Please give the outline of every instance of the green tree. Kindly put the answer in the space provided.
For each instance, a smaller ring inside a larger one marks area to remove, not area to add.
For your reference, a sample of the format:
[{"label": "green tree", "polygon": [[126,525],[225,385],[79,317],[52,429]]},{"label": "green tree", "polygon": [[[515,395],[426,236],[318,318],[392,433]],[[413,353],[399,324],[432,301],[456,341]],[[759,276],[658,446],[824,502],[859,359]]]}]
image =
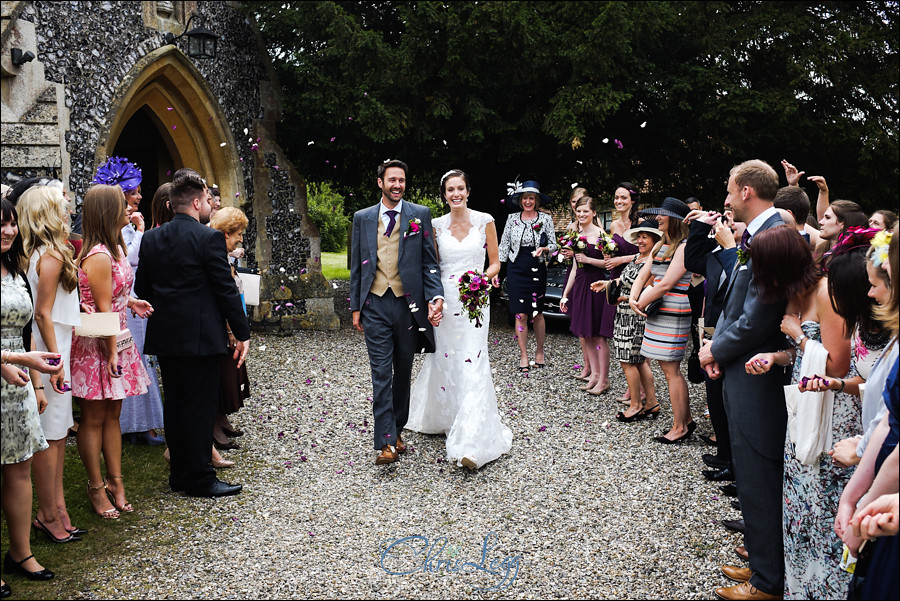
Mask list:
[{"label": "green tree", "polygon": [[321,236],[321,250],[325,252],[340,252],[346,249],[348,233],[349,219],[345,214],[344,199],[341,195],[334,191],[329,183],[313,183],[307,185],[307,208],[309,216],[319,229]]},{"label": "green tree", "polygon": [[607,202],[617,180],[645,183],[652,203],[667,195],[700,197],[706,204],[720,205],[729,166],[748,158],[763,158],[774,165],[784,157],[810,173],[826,175],[835,198],[853,198],[869,209],[896,205],[898,194],[898,2],[344,2],[269,2],[248,3],[273,58],[282,85],[285,119],[279,130],[283,147],[311,181],[333,181],[352,211],[376,201],[375,168],[382,159],[402,158],[411,165],[409,189],[434,196],[439,174],[457,166],[470,174],[474,207],[498,213],[506,182],[515,177],[540,180],[543,190],[560,199],[576,181]]}]

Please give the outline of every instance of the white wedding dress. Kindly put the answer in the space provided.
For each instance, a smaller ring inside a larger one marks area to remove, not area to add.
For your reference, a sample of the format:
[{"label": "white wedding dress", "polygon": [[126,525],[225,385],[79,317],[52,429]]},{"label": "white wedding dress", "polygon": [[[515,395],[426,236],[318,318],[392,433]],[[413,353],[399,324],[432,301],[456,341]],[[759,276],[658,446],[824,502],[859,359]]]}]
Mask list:
[{"label": "white wedding dress", "polygon": [[512,432],[500,419],[488,356],[488,326],[490,319],[489,306],[484,307],[481,328],[470,321],[459,299],[457,277],[469,270],[483,271],[486,252],[485,227],[494,220],[490,215],[470,210],[471,230],[461,242],[450,233],[450,214],[433,220],[433,228],[438,247],[444,294],[443,317],[439,327],[434,329],[436,353],[426,355],[422,368],[411,390],[409,419],[406,428],[418,432],[433,434],[443,433],[447,435],[446,447],[448,459],[461,467],[464,456],[471,459],[478,468],[511,450]]}]

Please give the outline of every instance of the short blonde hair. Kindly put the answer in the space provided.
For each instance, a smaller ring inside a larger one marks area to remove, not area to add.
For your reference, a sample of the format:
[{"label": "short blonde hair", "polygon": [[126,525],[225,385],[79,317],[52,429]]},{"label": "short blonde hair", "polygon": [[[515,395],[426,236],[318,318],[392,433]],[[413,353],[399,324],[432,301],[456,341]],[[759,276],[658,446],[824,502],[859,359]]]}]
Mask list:
[{"label": "short blonde hair", "polygon": [[775,170],[765,161],[753,159],[734,166],[731,170],[730,175],[734,176],[735,182],[739,187],[748,186],[754,189],[757,196],[762,200],[773,201],[778,191],[778,176]]},{"label": "short blonde hair", "polygon": [[210,223],[211,227],[222,232],[227,235],[233,234],[246,229],[249,223],[249,221],[243,211],[235,207],[223,207],[217,211]]}]

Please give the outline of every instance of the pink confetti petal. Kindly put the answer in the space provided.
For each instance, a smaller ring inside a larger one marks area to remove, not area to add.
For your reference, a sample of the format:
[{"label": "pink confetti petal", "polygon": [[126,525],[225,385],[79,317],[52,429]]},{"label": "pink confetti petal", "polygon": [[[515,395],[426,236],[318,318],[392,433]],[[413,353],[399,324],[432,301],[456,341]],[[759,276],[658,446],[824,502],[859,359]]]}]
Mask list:
[{"label": "pink confetti petal", "polygon": [[172,107],[167,107],[166,111],[172,111],[175,109]]}]

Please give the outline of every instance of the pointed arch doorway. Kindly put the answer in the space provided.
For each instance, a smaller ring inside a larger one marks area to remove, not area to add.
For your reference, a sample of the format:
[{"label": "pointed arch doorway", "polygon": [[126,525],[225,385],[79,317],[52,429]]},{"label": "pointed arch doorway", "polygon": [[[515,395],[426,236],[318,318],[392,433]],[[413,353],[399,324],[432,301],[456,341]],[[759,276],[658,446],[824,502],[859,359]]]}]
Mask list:
[{"label": "pointed arch doorway", "polygon": [[188,57],[174,46],[169,45],[147,54],[133,67],[117,89],[94,159],[94,170],[109,156],[124,156],[141,167],[143,176],[141,211],[149,220],[152,198],[158,186],[168,181],[177,169],[188,167],[196,170],[211,183],[219,186],[224,205],[237,205],[235,198],[245,198],[242,172],[236,146],[227,119],[207,83]]}]

